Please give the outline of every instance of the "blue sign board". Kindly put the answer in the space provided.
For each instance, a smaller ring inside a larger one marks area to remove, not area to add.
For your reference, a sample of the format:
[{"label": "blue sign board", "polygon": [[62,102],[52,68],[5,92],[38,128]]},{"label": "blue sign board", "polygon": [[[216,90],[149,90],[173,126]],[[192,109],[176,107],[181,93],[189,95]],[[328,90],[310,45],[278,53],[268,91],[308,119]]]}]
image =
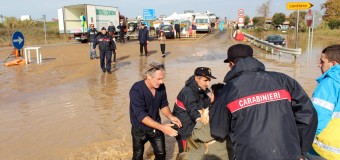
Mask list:
[{"label": "blue sign board", "polygon": [[20,50],[24,45],[24,37],[22,33],[18,31],[17,31],[13,33],[12,38],[12,43],[15,48]]},{"label": "blue sign board", "polygon": [[156,19],[155,13],[155,9],[144,9],[143,12],[143,19],[146,20],[152,20]]}]

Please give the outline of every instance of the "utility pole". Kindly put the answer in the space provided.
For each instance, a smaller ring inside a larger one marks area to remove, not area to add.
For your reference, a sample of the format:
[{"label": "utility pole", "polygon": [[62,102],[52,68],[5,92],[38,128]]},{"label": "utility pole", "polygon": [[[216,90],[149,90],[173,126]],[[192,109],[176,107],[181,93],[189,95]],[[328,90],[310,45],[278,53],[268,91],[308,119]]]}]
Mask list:
[{"label": "utility pole", "polygon": [[46,28],[46,15],[45,14],[41,16],[43,16],[44,23],[44,27],[45,39],[45,45],[47,45],[47,41]]},{"label": "utility pole", "polygon": [[298,29],[299,23],[299,10],[297,10],[297,15],[296,28],[296,44],[295,48],[298,48],[298,33],[299,27]]}]

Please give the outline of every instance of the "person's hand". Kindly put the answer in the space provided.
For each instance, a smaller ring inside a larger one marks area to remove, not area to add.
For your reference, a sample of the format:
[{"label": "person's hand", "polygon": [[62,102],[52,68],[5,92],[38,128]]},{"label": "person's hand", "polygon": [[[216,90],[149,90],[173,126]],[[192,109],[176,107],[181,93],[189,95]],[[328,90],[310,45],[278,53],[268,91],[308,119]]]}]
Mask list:
[{"label": "person's hand", "polygon": [[95,52],[95,49],[92,49],[92,52]]},{"label": "person's hand", "polygon": [[140,42],[141,41],[137,41],[138,45]]},{"label": "person's hand", "polygon": [[162,129],[161,130],[163,133],[172,137],[174,137],[178,135],[178,132],[170,126],[174,126],[174,124],[162,124]]},{"label": "person's hand", "polygon": [[173,117],[168,118],[170,119],[172,123],[176,124],[180,129],[182,126],[181,122],[177,117],[173,116]]},{"label": "person's hand", "polygon": [[149,43],[149,41],[146,42]]},{"label": "person's hand", "polygon": [[197,122],[201,120],[200,116],[199,118],[198,118],[194,121]]}]

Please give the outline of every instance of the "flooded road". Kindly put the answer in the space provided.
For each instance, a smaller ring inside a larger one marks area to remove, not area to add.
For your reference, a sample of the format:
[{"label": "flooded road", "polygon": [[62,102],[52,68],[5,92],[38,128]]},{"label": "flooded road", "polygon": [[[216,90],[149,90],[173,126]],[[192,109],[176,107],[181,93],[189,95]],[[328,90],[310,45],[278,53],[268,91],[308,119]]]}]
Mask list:
[{"label": "flooded road", "polygon": [[[167,58],[162,58],[158,41],[152,41],[148,46],[150,57],[139,57],[139,46],[135,40],[124,44],[118,44],[118,63],[112,63],[112,74],[102,73],[99,64],[99,60],[89,60],[89,44],[67,44],[46,46],[42,47],[43,64],[36,64],[33,54],[33,63],[25,65],[6,67],[0,62],[0,159],[15,159],[26,160],[47,159],[51,160],[70,159],[131,159],[132,151],[132,145],[130,133],[129,108],[129,101],[128,92],[133,83],[142,79],[144,65],[150,62],[155,61],[164,63],[166,68],[165,84],[167,88],[168,98],[171,109],[178,93],[183,86],[186,79],[192,75],[195,68],[201,66],[206,66],[212,68],[212,73],[217,79],[212,81],[212,84],[222,82],[225,75],[229,68],[223,61],[227,54],[227,48],[235,43],[230,37],[229,32],[218,32],[213,35],[207,35],[197,40],[168,40],[166,46]],[[254,47],[255,57],[259,58],[266,66],[267,70],[283,72],[298,80],[310,96],[316,85],[314,79],[321,75],[320,70],[317,66],[322,49],[329,45],[324,43],[315,41],[311,61],[307,62],[306,47],[307,42],[300,41],[299,44],[304,53],[295,59],[290,55],[276,55],[266,54],[261,50]],[[177,148],[174,138],[166,137],[168,159],[174,159]],[[8,54],[0,53],[0,59],[5,60]],[[150,149],[148,144],[146,150]]]}]

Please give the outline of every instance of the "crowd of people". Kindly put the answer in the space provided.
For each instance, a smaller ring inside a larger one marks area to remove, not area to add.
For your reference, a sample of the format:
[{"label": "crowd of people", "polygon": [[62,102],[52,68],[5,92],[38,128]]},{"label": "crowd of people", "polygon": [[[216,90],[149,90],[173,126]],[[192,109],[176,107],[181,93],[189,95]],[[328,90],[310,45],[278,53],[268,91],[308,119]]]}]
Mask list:
[{"label": "crowd of people", "polygon": [[[144,144],[149,141],[153,149],[156,160],[164,160],[166,156],[164,134],[176,138],[179,151],[176,159],[208,159],[225,160],[229,159],[244,160],[265,160],[269,159],[286,160],[303,160],[340,159],[340,131],[340,45],[333,45],[326,48],[322,51],[319,66],[323,75],[317,79],[318,84],[311,99],[296,80],[282,73],[265,70],[265,65],[253,56],[253,49],[247,44],[237,44],[230,47],[227,52],[228,56],[224,62],[229,64],[230,69],[224,78],[223,83],[213,84],[210,91],[209,87],[211,79],[215,79],[210,68],[206,67],[198,67],[188,79],[176,98],[173,111],[170,110],[164,80],[165,69],[163,64],[154,62],[148,64],[145,70],[143,79],[133,84],[129,93],[130,101],[130,119],[132,126],[131,131],[133,147],[133,160],[143,160]],[[171,124],[161,124],[160,112],[171,121]]]},{"label": "crowd of people", "polygon": [[[230,47],[227,52],[228,57],[223,61],[229,64],[230,69],[224,78],[223,83],[213,84],[210,91],[209,87],[211,79],[216,79],[209,67],[197,67],[192,76],[188,77],[184,86],[178,94],[172,112],[169,106],[164,79],[165,69],[163,64],[154,62],[148,64],[145,70],[143,79],[133,84],[129,93],[130,101],[130,119],[132,126],[131,131],[133,147],[133,160],[143,160],[144,144],[149,141],[153,149],[156,160],[165,160],[165,134],[174,137],[177,141],[179,152],[176,159],[217,159],[221,160],[234,159],[238,160],[259,159],[263,160],[270,159],[312,160],[333,159],[340,159],[340,103],[340,45],[334,45],[327,47],[322,51],[319,64],[322,74],[317,80],[318,85],[310,99],[299,83],[294,79],[282,73],[266,71],[264,64],[253,57],[253,49],[247,44],[237,44]],[[104,26],[99,33],[92,23],[87,34],[90,45],[90,59],[98,58],[96,52],[96,46],[99,45],[100,57],[100,65],[103,72],[111,73],[111,61],[116,62],[116,56],[115,27],[110,23],[107,32]],[[149,31],[143,22],[139,29],[138,40],[141,56],[148,56]],[[161,31],[158,36],[162,56],[165,57],[165,33]],[[160,112],[171,121],[171,124],[161,124]],[[176,33],[179,28],[179,24],[175,24]]]},{"label": "crowd of people", "polygon": [[[86,35],[90,46],[90,60],[96,59],[100,58],[100,66],[103,72],[111,73],[111,62],[117,62],[117,55],[116,34],[118,35],[120,43],[125,43],[125,35],[127,31],[126,25],[121,21],[117,27],[111,22],[107,28],[102,27],[100,32],[96,30],[95,25],[91,23]],[[149,34],[149,30],[145,23],[141,23],[137,26],[138,30],[138,35],[137,39],[140,46],[140,56],[148,56],[148,51],[147,47],[150,40]],[[157,38],[160,43],[160,48],[163,59],[166,55],[165,52],[165,48],[166,37],[163,30],[158,32]],[[181,29],[179,21],[176,21],[174,25],[177,35],[180,40],[180,35]],[[194,23],[190,26],[191,32],[193,37],[196,37],[196,31],[197,27]],[[96,49],[97,44],[99,48],[100,53],[97,57]],[[116,30],[116,28],[119,29],[119,31]]]}]

